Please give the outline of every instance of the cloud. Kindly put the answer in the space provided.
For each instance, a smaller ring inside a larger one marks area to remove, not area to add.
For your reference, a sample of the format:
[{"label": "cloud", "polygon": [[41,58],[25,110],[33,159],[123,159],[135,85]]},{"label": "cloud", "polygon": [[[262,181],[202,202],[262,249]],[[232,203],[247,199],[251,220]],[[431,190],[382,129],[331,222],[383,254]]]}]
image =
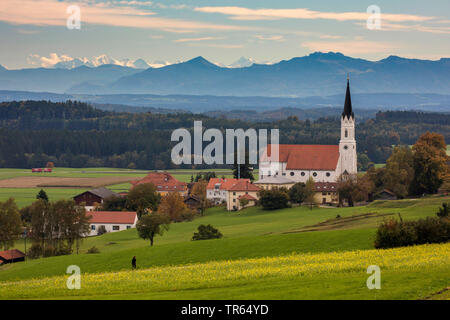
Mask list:
[{"label": "cloud", "polygon": [[204,41],[219,40],[224,38],[218,37],[200,37],[198,38],[184,38],[173,40],[173,42],[181,43],[186,42],[193,42]]},{"label": "cloud", "polygon": [[311,51],[332,52],[340,52],[347,55],[359,54],[382,53],[388,53],[397,47],[392,44],[386,43],[369,41],[355,40],[357,41],[350,40],[352,41],[317,41],[303,42],[301,45]]},{"label": "cloud", "polygon": [[[219,31],[248,29],[245,27],[207,23],[186,20],[157,17],[155,13],[148,10],[141,9],[131,6],[129,1],[122,1],[124,4],[115,2],[95,3],[91,1],[80,2],[81,16],[81,29],[84,24],[103,25],[112,26],[162,30],[170,32],[180,32],[202,30],[212,30]],[[66,12],[67,8],[71,4],[67,2],[62,2],[55,0],[9,0],[7,1],[0,1],[0,21],[12,24],[19,25],[56,26],[66,26],[66,21],[69,16]]]},{"label": "cloud", "polygon": [[[240,20],[257,20],[280,19],[324,19],[342,21],[356,21],[361,20],[366,21],[369,15],[365,12],[328,12],[314,11],[306,8],[286,9],[253,9],[233,6],[209,7],[199,7],[195,8],[195,11],[210,13],[218,13],[230,16],[231,19]],[[396,22],[415,21],[425,21],[433,19],[434,17],[423,16],[404,14],[396,14],[382,13],[382,19],[386,21]]]},{"label": "cloud", "polygon": [[319,37],[322,39],[341,39],[342,37],[343,36],[335,35],[320,35]]},{"label": "cloud", "polygon": [[281,35],[274,35],[270,36],[260,35],[255,35],[255,38],[259,39],[257,40],[268,41],[285,41],[284,37]]}]

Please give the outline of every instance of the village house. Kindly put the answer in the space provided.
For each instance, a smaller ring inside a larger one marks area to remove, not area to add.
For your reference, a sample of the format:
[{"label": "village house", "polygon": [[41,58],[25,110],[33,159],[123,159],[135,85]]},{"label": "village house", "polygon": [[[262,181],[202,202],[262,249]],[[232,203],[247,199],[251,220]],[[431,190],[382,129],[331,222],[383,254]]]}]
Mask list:
[{"label": "village house", "polygon": [[[207,186],[206,191],[207,195],[207,199],[217,205],[226,202],[228,197],[228,189],[239,181],[239,179],[229,178],[211,178]],[[250,182],[250,179],[240,179],[241,181],[245,181]]]},{"label": "village house", "polygon": [[2,264],[13,263],[23,261],[25,260],[25,253],[24,253],[17,249],[11,249],[13,250],[0,251],[0,265]]},{"label": "village house", "polygon": [[107,211],[91,211],[86,214],[91,217],[90,222],[90,231],[89,236],[93,236],[97,235],[99,230],[100,226],[104,226],[107,232],[114,232],[135,228],[137,223],[138,219],[136,212]]},{"label": "village house", "polygon": [[[227,188],[228,193],[227,194],[227,198],[226,202],[228,211],[236,210],[240,210],[246,207],[254,206],[259,198],[259,194],[260,188],[252,183],[246,179],[240,179],[231,186]],[[241,199],[245,199],[246,204],[242,205]]]},{"label": "village house", "polygon": [[315,182],[315,192],[314,199],[317,204],[321,204],[336,205],[339,203],[339,199],[338,190],[337,192],[338,185],[337,183],[327,182]]},{"label": "village house", "polygon": [[140,180],[132,181],[131,180],[132,188],[138,185],[148,183],[152,183],[155,187],[157,192],[163,196],[171,192],[178,192],[182,196],[187,196],[188,192],[187,184],[178,180],[168,173],[164,172],[150,172],[147,176]]},{"label": "village house", "polygon": [[110,197],[116,196],[115,197],[119,196],[118,194],[104,187],[93,189],[82,193],[73,197],[74,200],[77,205],[84,205],[86,211],[90,211],[94,210],[96,206],[103,204],[104,200]]}]

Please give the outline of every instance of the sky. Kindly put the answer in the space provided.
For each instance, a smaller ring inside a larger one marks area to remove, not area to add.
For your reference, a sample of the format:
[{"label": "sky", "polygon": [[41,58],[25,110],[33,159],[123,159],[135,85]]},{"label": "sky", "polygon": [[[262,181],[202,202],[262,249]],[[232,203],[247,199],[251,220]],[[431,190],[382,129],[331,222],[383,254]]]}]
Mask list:
[{"label": "sky", "polygon": [[[34,67],[52,67],[55,63],[76,58],[92,59],[104,55],[120,59],[141,59],[154,63],[186,61],[197,56],[202,56],[215,63],[230,64],[242,57],[249,57],[259,62],[274,62],[306,55],[318,51],[327,52],[331,51],[369,60],[379,60],[391,55],[423,59],[437,59],[450,56],[450,1],[446,0],[346,0],[278,0],[274,1],[264,0],[93,0],[0,0],[0,65],[12,69]],[[75,4],[80,10],[79,28],[68,28],[68,19],[70,27],[76,26],[76,10],[71,10]],[[373,10],[368,13],[368,6],[375,6],[380,10],[379,20]]]}]

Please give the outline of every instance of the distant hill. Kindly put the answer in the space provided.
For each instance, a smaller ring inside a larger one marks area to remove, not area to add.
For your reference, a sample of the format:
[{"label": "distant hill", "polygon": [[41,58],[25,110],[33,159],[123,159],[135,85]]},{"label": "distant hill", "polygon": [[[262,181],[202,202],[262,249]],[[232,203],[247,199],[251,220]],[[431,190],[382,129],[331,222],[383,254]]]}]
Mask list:
[{"label": "distant hill", "polygon": [[[317,96],[297,98],[277,97],[243,97],[195,95],[170,95],[130,94],[106,94],[102,95],[92,94],[61,94],[45,92],[10,91],[0,91],[0,101],[45,100],[56,102],[63,102],[67,100],[74,100],[86,102],[96,105],[110,105],[107,110],[138,112],[141,107],[143,112],[159,110],[161,113],[170,110],[186,111],[197,113],[217,111],[217,114],[229,112],[233,110],[247,111],[251,110],[260,112],[283,109],[319,110],[325,108],[336,108],[342,111],[345,90],[339,94],[321,97]],[[399,94],[385,93],[363,94],[352,93],[352,100],[355,110],[421,110],[426,111],[449,112],[450,108],[450,95],[430,94]]]},{"label": "distant hill", "polygon": [[0,69],[0,90],[45,91],[59,93],[84,94],[135,94],[241,96],[292,97],[330,96],[344,93],[346,73],[350,73],[352,92],[362,94],[385,93],[420,94],[450,94],[450,58],[443,58],[437,61],[410,59],[393,56],[377,61],[370,61],[346,56],[340,53],[324,53],[318,52],[303,57],[299,57],[273,64],[242,63],[249,66],[232,68],[219,66],[208,61],[201,56],[188,61],[159,68],[149,68],[142,70],[114,65],[104,65],[93,68],[82,66],[71,69],[47,69],[43,68],[16,70]]}]

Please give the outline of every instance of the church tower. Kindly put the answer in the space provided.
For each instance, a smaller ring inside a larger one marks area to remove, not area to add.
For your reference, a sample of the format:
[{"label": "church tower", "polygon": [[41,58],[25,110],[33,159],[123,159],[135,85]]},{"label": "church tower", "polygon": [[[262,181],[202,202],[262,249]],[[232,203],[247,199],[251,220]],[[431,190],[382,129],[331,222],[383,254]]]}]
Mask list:
[{"label": "church tower", "polygon": [[339,161],[340,167],[339,174],[346,175],[352,175],[357,173],[357,155],[356,151],[355,128],[355,119],[354,114],[352,110],[351,95],[350,94],[349,79],[347,76],[347,85],[344,109],[342,113],[341,120],[341,138],[339,144],[339,149],[340,157]]}]

